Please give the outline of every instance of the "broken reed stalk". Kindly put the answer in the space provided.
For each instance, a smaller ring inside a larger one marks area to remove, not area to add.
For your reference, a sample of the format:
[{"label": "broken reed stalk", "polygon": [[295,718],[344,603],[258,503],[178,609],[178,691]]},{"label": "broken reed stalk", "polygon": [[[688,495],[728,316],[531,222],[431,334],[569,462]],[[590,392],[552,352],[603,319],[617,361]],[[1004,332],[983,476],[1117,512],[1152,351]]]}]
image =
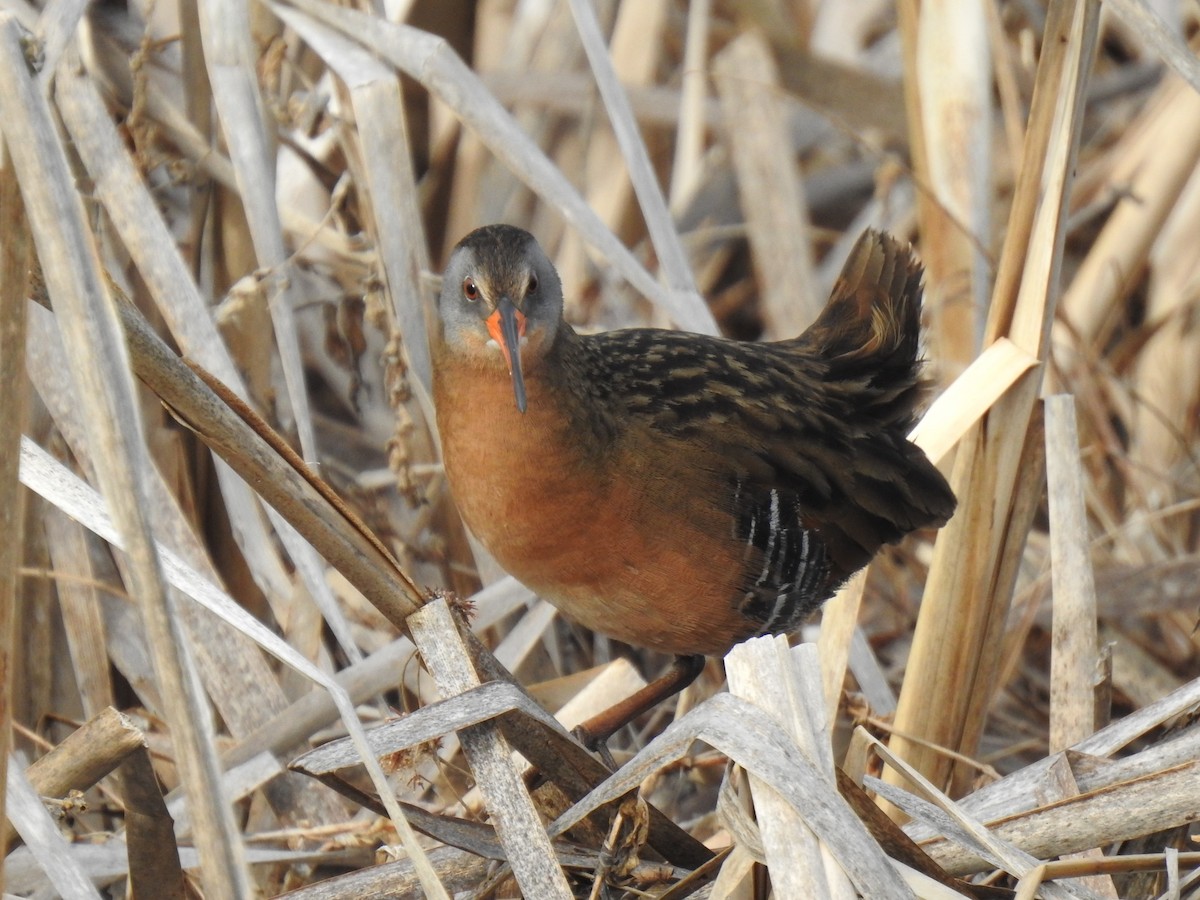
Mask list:
[{"label": "broken reed stalk", "polygon": [[[1034,411],[1042,380],[1041,366],[1029,370],[968,434],[957,451],[952,484],[959,498],[959,510],[938,537],[896,717],[895,750],[938,784],[948,783],[954,766],[931,746],[901,737],[906,734],[973,756],[990,707],[1001,643],[1016,572],[1041,485],[1028,478]],[[986,333],[987,344],[1004,335],[1040,361],[1046,358],[1063,244],[1062,226],[1077,150],[1085,90],[1096,39],[1099,5],[1089,0],[1052,6],[1032,105],[1025,156]],[[969,774],[959,769],[959,790]]]}]

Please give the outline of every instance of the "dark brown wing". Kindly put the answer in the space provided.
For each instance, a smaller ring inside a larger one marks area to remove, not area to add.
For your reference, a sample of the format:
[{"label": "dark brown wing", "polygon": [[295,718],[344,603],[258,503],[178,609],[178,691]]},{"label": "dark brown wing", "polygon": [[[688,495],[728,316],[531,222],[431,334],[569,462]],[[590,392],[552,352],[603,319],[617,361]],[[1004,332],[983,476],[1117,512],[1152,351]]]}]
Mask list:
[{"label": "dark brown wing", "polygon": [[[764,624],[790,610],[815,606],[880,549],[914,529],[944,524],[956,503],[945,480],[924,454],[907,440],[923,390],[918,359],[921,270],[908,250],[886,235],[869,232],[855,246],[825,310],[811,328],[798,338],[775,343],[753,344],[659,330],[627,330],[584,338],[593,390],[623,399],[625,415],[610,423],[585,423],[618,439],[622,428],[649,429],[688,443],[690,464],[708,466],[714,501],[728,504],[739,540],[747,542],[747,602]],[[582,404],[592,411],[606,404]]]}]

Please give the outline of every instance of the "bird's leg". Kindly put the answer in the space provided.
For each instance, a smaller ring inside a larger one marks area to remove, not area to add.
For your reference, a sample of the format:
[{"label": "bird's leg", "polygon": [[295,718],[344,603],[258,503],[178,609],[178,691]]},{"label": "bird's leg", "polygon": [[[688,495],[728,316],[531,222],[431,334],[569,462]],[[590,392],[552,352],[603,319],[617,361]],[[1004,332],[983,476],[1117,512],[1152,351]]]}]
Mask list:
[{"label": "bird's leg", "polygon": [[678,655],[666,673],[625,699],[586,721],[574,730],[575,735],[590,749],[595,750],[605,743],[614,733],[660,702],[683,690],[697,678],[705,666],[705,657],[698,655]]}]

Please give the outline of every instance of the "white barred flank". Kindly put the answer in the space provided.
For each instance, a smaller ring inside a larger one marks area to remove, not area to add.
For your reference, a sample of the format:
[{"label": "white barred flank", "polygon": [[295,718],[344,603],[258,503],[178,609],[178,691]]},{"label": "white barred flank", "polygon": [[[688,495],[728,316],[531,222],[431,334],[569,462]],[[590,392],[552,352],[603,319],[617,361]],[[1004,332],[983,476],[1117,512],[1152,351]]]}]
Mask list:
[{"label": "white barred flank", "polygon": [[745,543],[747,561],[755,560],[759,567],[757,576],[744,593],[740,608],[743,613],[761,625],[756,633],[765,634],[785,632],[793,628],[830,593],[827,582],[830,570],[826,549],[816,533],[802,524],[802,511],[794,495],[774,488],[764,493],[750,494],[742,482],[737,480],[734,487],[735,537]]}]

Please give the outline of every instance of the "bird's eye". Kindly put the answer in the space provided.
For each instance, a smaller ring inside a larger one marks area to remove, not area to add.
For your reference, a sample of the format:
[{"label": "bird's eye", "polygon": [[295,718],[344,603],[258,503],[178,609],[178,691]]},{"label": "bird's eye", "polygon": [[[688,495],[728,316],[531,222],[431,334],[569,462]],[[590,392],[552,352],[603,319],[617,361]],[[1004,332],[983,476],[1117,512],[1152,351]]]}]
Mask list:
[{"label": "bird's eye", "polygon": [[462,287],[463,294],[466,299],[473,302],[479,299],[480,295],[479,289],[473,278],[468,277],[464,279]]},{"label": "bird's eye", "polygon": [[528,282],[527,295],[532,295],[537,291],[539,284],[536,274],[531,274]]}]

